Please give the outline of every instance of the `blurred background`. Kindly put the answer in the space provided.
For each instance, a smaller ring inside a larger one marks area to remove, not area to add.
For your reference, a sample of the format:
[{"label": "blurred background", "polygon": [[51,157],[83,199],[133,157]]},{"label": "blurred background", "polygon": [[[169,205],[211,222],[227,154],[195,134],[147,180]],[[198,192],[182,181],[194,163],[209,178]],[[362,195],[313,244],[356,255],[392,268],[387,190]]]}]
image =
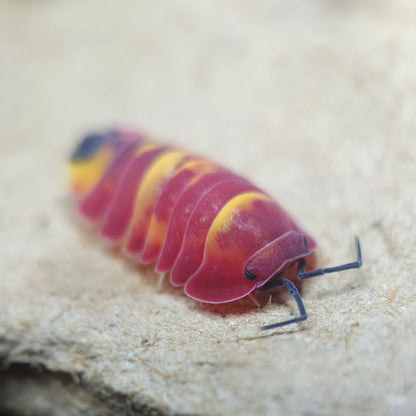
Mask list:
[{"label": "blurred background", "polygon": [[[237,355],[244,365],[227,367],[227,372],[212,375],[210,367],[188,367],[165,347],[166,365],[179,366],[171,372],[183,375],[181,381],[168,387],[160,383],[164,398],[149,387],[149,396],[176,411],[228,414],[252,411],[274,415],[277,410],[316,414],[350,414],[363,409],[380,414],[399,409],[404,414],[415,405],[414,354],[415,331],[413,323],[415,247],[416,196],[414,187],[416,151],[416,3],[412,0],[257,0],[211,0],[98,1],[4,0],[0,1],[0,234],[4,243],[0,263],[0,340],[4,356],[14,357],[14,345],[28,345],[36,362],[70,372],[72,367],[46,343],[49,330],[61,346],[79,340],[79,333],[70,331],[61,308],[86,308],[77,323],[91,316],[101,338],[106,312],[89,310],[111,292],[111,307],[122,309],[127,299],[112,293],[122,285],[137,284],[132,275],[120,280],[121,259],[108,259],[73,226],[64,165],[77,140],[88,131],[116,126],[136,127],[182,147],[212,158],[248,177],[282,203],[318,241],[321,265],[342,263],[350,253],[353,233],[361,236],[365,266],[361,274],[318,279],[305,290],[311,328],[322,328],[284,340],[276,354],[276,337],[234,346],[236,334],[225,331],[234,348],[211,352],[209,345],[222,323],[181,298],[154,294],[147,296],[170,310],[181,308],[204,322],[206,340],[198,346],[200,353],[232,362]],[[95,368],[92,359],[83,370],[87,378],[94,372],[98,384],[113,384],[114,391],[127,392],[111,367],[126,356],[109,347],[106,375]],[[164,336],[169,345],[179,342],[192,357],[195,337],[167,331]],[[97,273],[104,280],[95,300],[82,298],[95,291]],[[175,328],[176,314],[166,320],[168,328]],[[48,322],[50,310],[57,307],[56,320]],[[122,335],[111,341],[131,345]],[[195,399],[206,394],[205,400],[195,407]],[[245,318],[257,326],[255,313]],[[140,297],[139,288],[124,289]],[[127,384],[142,391],[144,384]],[[203,393],[192,390],[204,385]],[[256,363],[251,358],[261,350]],[[91,352],[98,345],[91,341]]]},{"label": "blurred background", "polygon": [[[414,12],[411,2],[367,1],[357,2],[339,1],[225,1],[195,2],[190,0],[122,1],[116,5],[110,2],[6,1],[1,2],[0,24],[2,65],[1,70],[3,105],[1,110],[3,134],[13,134],[20,143],[27,139],[26,129],[29,125],[40,141],[47,140],[51,148],[68,136],[88,128],[119,124],[133,124],[174,140],[195,141],[197,149],[240,161],[238,153],[249,152],[254,164],[260,164],[274,142],[279,142],[280,163],[292,156],[301,161],[309,156],[315,142],[321,155],[329,164],[351,147],[358,151],[361,138],[373,142],[375,152],[381,153],[379,131],[381,125],[398,114],[398,100],[403,104],[407,94],[394,88],[398,84],[414,87],[414,83],[405,72],[411,62],[408,54],[414,52],[414,39],[406,22],[412,23]],[[391,127],[384,132],[392,140],[397,133]],[[317,160],[311,163],[318,169],[322,162]],[[336,139],[342,148],[331,146]]]},{"label": "blurred background", "polygon": [[[296,205],[319,199],[320,190],[313,194],[317,183],[327,185],[328,201],[346,193],[356,202],[356,180],[342,189],[339,185],[347,176],[356,175],[357,180],[371,182],[380,174],[391,176],[392,166],[383,164],[383,156],[393,151],[398,140],[405,140],[401,132],[402,124],[413,117],[415,35],[413,24],[416,12],[412,1],[278,1],[274,0],[197,2],[189,0],[100,2],[94,1],[4,1],[0,3],[1,93],[3,104],[0,108],[1,134],[5,152],[19,159],[28,151],[34,159],[23,159],[27,170],[36,170],[36,161],[50,157],[50,171],[57,172],[73,146],[73,142],[88,130],[116,125],[136,126],[155,135],[216,159],[241,173],[247,174],[284,201],[289,191],[291,195],[287,202]],[[367,164],[370,154],[375,164]]]}]

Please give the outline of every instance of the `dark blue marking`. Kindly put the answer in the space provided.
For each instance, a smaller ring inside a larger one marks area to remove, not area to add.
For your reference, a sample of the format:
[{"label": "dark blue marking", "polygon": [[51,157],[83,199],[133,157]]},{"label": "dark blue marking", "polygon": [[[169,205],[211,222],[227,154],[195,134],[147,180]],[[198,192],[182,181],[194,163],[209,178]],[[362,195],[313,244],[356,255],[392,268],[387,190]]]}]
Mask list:
[{"label": "dark blue marking", "polygon": [[107,135],[97,134],[93,134],[86,137],[79,145],[71,156],[71,160],[83,160],[89,158],[96,153],[96,152],[107,139]]}]

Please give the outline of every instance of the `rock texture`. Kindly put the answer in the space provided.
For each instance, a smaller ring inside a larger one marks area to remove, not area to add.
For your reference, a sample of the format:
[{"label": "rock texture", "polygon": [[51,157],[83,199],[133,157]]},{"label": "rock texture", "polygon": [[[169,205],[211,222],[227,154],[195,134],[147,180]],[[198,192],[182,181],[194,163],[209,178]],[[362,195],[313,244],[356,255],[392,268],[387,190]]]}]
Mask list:
[{"label": "rock texture", "polygon": [[[284,415],[416,414],[416,327],[415,323],[416,169],[416,6],[412,0],[350,1],[189,1],[60,2],[46,1],[17,2],[4,0],[0,5],[0,144],[0,359],[0,409],[5,413],[23,415],[124,414],[232,415],[237,414]],[[76,139],[87,130],[116,124],[136,125],[188,149],[207,155],[246,175],[278,199],[320,243],[318,258],[321,265],[335,265],[353,258],[352,236],[360,235],[365,265],[359,270],[315,279],[304,286],[304,301],[310,317],[304,324],[266,333],[255,332],[258,325],[284,318],[296,310],[291,299],[283,298],[259,310],[244,300],[228,307],[208,307],[193,301],[165,282],[160,292],[152,269],[133,266],[103,244],[78,221],[66,188],[65,161]]]}]

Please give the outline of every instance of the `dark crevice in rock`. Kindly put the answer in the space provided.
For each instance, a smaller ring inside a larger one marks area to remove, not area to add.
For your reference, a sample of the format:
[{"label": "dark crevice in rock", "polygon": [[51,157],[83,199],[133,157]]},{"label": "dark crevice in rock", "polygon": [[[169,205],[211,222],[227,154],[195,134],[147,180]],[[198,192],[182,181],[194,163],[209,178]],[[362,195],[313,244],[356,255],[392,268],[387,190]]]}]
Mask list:
[{"label": "dark crevice in rock", "polygon": [[0,416],[10,416],[77,415],[98,415],[102,416],[111,415],[131,416],[142,415],[160,416],[172,413],[144,403],[133,402],[129,396],[102,386],[89,385],[82,374],[73,374],[68,372],[51,370],[42,365],[35,365],[28,363],[20,362],[7,365],[0,361]]}]

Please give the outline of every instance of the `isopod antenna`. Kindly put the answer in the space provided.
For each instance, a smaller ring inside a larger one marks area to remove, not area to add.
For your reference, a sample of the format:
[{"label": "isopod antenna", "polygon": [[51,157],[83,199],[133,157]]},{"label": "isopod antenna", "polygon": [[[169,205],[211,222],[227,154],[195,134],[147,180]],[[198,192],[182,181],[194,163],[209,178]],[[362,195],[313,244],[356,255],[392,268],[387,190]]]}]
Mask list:
[{"label": "isopod antenna", "polygon": [[[269,330],[305,320],[308,317],[301,297],[298,290],[294,284],[294,283],[289,280],[282,277],[283,273],[275,276],[266,284],[261,289],[261,291],[266,291],[278,287],[286,286],[296,302],[299,310],[299,316],[295,318],[281,322],[265,325],[261,327],[261,330]],[[359,268],[362,266],[362,260],[361,249],[359,239],[355,236],[355,247],[357,260],[354,262],[341,265],[334,267],[317,269],[310,271],[305,271],[306,262],[304,258],[300,259],[297,270],[297,277],[302,280],[321,275],[328,274],[345,270]]]}]

